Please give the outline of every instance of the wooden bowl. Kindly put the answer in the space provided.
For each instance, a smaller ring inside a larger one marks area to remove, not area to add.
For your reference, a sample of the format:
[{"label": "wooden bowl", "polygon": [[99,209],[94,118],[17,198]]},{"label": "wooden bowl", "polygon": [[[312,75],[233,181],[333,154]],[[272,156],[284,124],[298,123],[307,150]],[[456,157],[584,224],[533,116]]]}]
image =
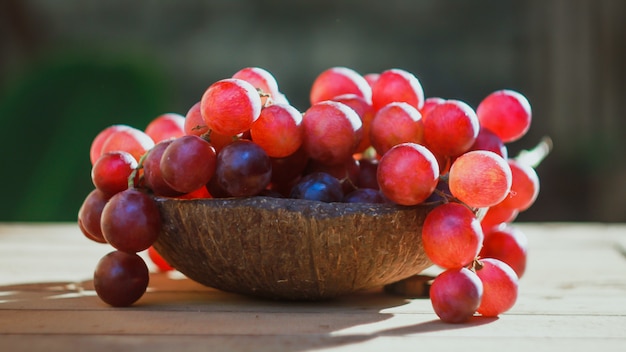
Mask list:
[{"label": "wooden bowl", "polygon": [[261,197],[216,199],[179,200],[156,197],[164,221],[160,235],[154,246],[169,263],[190,279],[207,286],[230,292],[267,298],[290,300],[322,300],[364,289],[386,285],[419,273],[431,265],[423,250],[421,239],[422,224],[426,215],[432,208],[427,206],[406,207],[389,204],[332,203],[304,200]]}]

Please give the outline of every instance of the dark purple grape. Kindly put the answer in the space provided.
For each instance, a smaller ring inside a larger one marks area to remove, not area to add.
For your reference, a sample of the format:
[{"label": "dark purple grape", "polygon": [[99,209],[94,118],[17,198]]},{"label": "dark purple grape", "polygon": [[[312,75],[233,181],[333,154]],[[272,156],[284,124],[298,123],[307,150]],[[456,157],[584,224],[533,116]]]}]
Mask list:
[{"label": "dark purple grape", "polygon": [[160,231],[161,225],[161,219],[158,206],[154,200],[148,195],[135,189],[129,189],[113,196],[105,206],[102,213],[101,224],[103,234],[105,239],[115,248],[121,251],[132,253],[140,252],[150,247],[156,240]]},{"label": "dark purple grape", "polygon": [[80,230],[86,237],[96,242],[102,243],[106,243],[106,242],[101,229],[101,215],[104,207],[108,201],[108,197],[102,192],[97,189],[95,189],[88,194],[80,208],[78,214],[78,222]]},{"label": "dark purple grape", "polygon": [[342,201],[348,203],[386,203],[387,200],[378,190],[369,188],[361,188],[351,192],[344,197]]},{"label": "dark purple grape", "polygon": [[262,148],[256,144],[248,140],[238,140],[224,147],[219,153],[217,157],[217,163],[215,175],[217,184],[231,196],[238,197],[254,196],[266,188],[271,179],[272,170],[272,166],[270,158]]},{"label": "dark purple grape", "polygon": [[96,266],[94,273],[94,284],[95,290],[100,299],[111,306],[120,307],[130,306],[143,296],[149,283],[149,271],[143,259],[134,253],[127,253],[119,251],[113,251],[102,257]]},{"label": "dark purple grape", "polygon": [[364,159],[359,160],[359,170],[357,185],[360,188],[364,188],[379,189],[377,178],[377,173],[378,161],[375,159],[362,158]]},{"label": "dark purple grape", "polygon": [[343,197],[342,185],[338,179],[324,172],[314,172],[303,177],[292,189],[290,196],[292,198],[314,200],[325,202],[340,202]]}]

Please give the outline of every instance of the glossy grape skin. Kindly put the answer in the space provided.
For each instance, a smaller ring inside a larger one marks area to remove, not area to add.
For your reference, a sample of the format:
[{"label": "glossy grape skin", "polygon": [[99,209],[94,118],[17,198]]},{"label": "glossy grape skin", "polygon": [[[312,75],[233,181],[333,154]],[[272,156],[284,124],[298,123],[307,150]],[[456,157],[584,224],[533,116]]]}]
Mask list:
[{"label": "glossy grape skin", "polygon": [[303,146],[310,158],[314,159],[322,163],[330,165],[342,163],[354,153],[362,137],[362,123],[358,115],[355,111],[344,104],[332,101],[324,101],[313,105],[304,113],[302,125],[303,129],[304,139]]},{"label": "glossy grape skin", "polygon": [[478,208],[494,206],[504,200],[511,188],[512,178],[511,170],[506,160],[494,153],[489,151],[478,150],[465,153],[456,159],[451,166],[449,174],[449,184],[452,195],[471,207]]},{"label": "glossy grape skin", "polygon": [[435,106],[445,102],[446,100],[442,98],[438,97],[428,97],[430,98],[426,98],[422,107],[419,111],[420,112],[422,116],[424,116],[434,108]]},{"label": "glossy grape skin", "polygon": [[136,254],[118,251],[114,251],[109,253],[100,259],[95,268],[93,281],[95,290],[100,299],[111,306],[118,307],[126,307],[131,305],[141,298],[146,291],[149,281],[149,271],[143,259]]},{"label": "glossy grape skin", "polygon": [[507,161],[512,173],[512,178],[511,189],[508,195],[502,202],[502,206],[516,209],[520,211],[525,211],[533,205],[538,196],[540,188],[539,178],[535,170],[531,167],[520,163],[513,159],[506,160]]},{"label": "glossy grape skin", "polygon": [[302,114],[297,109],[290,105],[280,104],[276,104],[263,108],[258,119],[251,126],[250,133],[253,141],[264,149],[269,156],[275,158],[280,158],[288,156],[292,154],[299,149],[303,142]]},{"label": "glossy grape skin", "polygon": [[387,203],[387,200],[382,193],[375,189],[367,188],[361,188],[353,191],[347,194],[343,197],[342,202],[347,203]]},{"label": "glossy grape skin", "polygon": [[508,159],[508,150],[504,142],[495,134],[489,130],[483,127],[481,127],[474,143],[469,150],[484,150],[491,151],[499,155],[504,159]]},{"label": "glossy grape skin", "polygon": [[458,203],[449,202],[438,206],[428,213],[424,221],[422,231],[422,239],[424,250],[430,260],[435,264],[441,267],[448,269],[458,268],[467,266],[475,259],[478,254],[482,244],[484,236],[480,223],[472,211],[465,206]]},{"label": "glossy grape skin", "polygon": [[513,307],[518,297],[519,283],[518,277],[513,269],[507,264],[495,258],[483,258],[479,261],[481,267],[475,272],[478,276],[483,284],[484,291],[480,306],[477,308],[477,312],[482,315],[488,317],[495,317],[507,311]]},{"label": "glossy grape skin", "polygon": [[185,117],[176,113],[166,113],[156,117],[146,126],[145,133],[152,138],[155,144],[164,140],[177,138],[183,136],[185,132],[184,126],[185,122]]},{"label": "glossy grape skin", "polygon": [[432,306],[435,312],[441,320],[447,323],[462,323],[466,322],[473,316],[480,304],[483,294],[483,284],[475,273],[468,269],[464,268],[449,269],[438,275],[434,280],[430,288],[429,294]]},{"label": "glossy grape skin", "polygon": [[173,189],[163,178],[160,167],[162,156],[165,150],[174,140],[165,140],[156,144],[147,154],[143,161],[143,177],[145,184],[155,195],[167,197],[177,197],[185,193]]},{"label": "glossy grape skin", "polygon": [[395,145],[408,142],[421,144],[423,137],[423,126],[421,120],[422,117],[418,110],[406,103],[400,102],[394,102],[385,106],[378,110],[373,119],[370,126],[370,138],[371,144],[379,155],[383,155]]},{"label": "glossy grape skin", "polygon": [[371,101],[372,95],[372,89],[362,75],[351,69],[346,67],[332,67],[319,74],[314,81],[310,90],[310,100],[311,106],[323,101],[330,100],[340,95],[349,94],[355,94],[364,98],[367,102]]},{"label": "glossy grape skin", "polygon": [[476,114],[472,108],[467,104],[461,101],[455,100],[447,100],[443,103],[437,104],[426,114],[422,118],[424,129],[424,144],[435,154],[441,156],[457,156],[462,154],[469,150],[474,143],[478,135],[480,127]]},{"label": "glossy grape skin", "polygon": [[102,211],[109,199],[104,193],[94,188],[87,196],[79,209],[78,216],[78,222],[81,232],[88,238],[99,243],[107,243],[102,233],[101,226],[101,217]]},{"label": "glossy grape skin", "polygon": [[[231,196],[238,197],[254,196],[266,188],[271,179],[272,171],[271,159],[263,149],[252,141],[246,140],[238,140],[224,147],[218,154],[215,175],[217,182],[222,189]],[[209,192],[213,193],[209,187]]]},{"label": "glossy grape skin", "polygon": [[389,69],[381,73],[372,87],[372,103],[375,110],[377,111],[392,102],[405,102],[420,111],[424,103],[424,93],[420,82],[413,74],[405,70],[399,69]]},{"label": "glossy grape skin", "polygon": [[439,167],[434,156],[428,149],[421,145],[413,143],[403,143],[393,147],[383,156],[379,162],[377,172],[377,179],[381,192],[391,201],[401,205],[415,205],[421,203],[431,195],[437,184],[439,176]]},{"label": "glossy grape skin", "polygon": [[525,272],[527,260],[528,244],[528,240],[525,234],[518,228],[511,225],[505,225],[495,228],[493,228],[485,232],[485,236],[482,249],[479,256],[483,258],[493,258],[501,260],[510,266],[515,272],[520,279]]},{"label": "glossy grape skin", "polygon": [[340,202],[343,197],[342,186],[338,179],[326,173],[320,172],[314,172],[303,177],[293,188],[290,194],[290,198],[312,200],[324,202]]},{"label": "glossy grape skin", "polygon": [[517,140],[526,134],[531,124],[532,116],[530,103],[521,93],[511,90],[506,89],[493,92],[483,99],[479,104],[476,110],[481,126],[490,130],[501,138],[504,143],[509,143]]},{"label": "glossy grape skin", "polygon": [[147,194],[135,189],[128,189],[117,194],[111,198],[105,206],[102,212],[101,225],[102,232],[108,243],[118,250],[130,253],[136,253],[144,250],[151,246],[156,240],[159,234],[161,226],[161,219],[159,209],[155,201]]},{"label": "glossy grape skin", "polygon": [[342,163],[331,165],[324,164],[314,160],[311,160],[305,169],[304,174],[307,174],[315,172],[324,172],[338,179],[342,185],[342,190],[344,194],[351,192],[356,189],[360,172],[359,162],[352,157],[350,157]]},{"label": "glossy grape skin", "polygon": [[364,98],[355,94],[345,94],[333,98],[332,100],[338,102],[342,103],[353,109],[360,117],[362,124],[362,138],[355,150],[356,154],[365,151],[371,144],[369,135],[370,131],[371,122],[375,116],[375,112],[371,103]]},{"label": "glossy grape skin", "polygon": [[255,87],[246,81],[239,79],[232,78],[218,81],[210,85],[201,98],[201,113],[206,124],[210,129],[220,134],[230,136],[234,136],[249,130],[253,122],[257,119],[260,114],[262,106],[261,99]]},{"label": "glossy grape skin", "polygon": [[259,67],[246,67],[236,72],[231,78],[241,79],[249,83],[256,88],[261,90],[262,93],[269,94],[269,97],[261,96],[261,102],[264,107],[267,103],[269,98],[275,102],[281,99],[277,81],[273,75],[268,71]]},{"label": "glossy grape skin", "polygon": [[201,136],[209,131],[209,128],[204,121],[201,111],[201,103],[202,102],[198,101],[189,109],[185,117],[184,126],[184,130],[186,135],[192,135]]},{"label": "glossy grape skin", "polygon": [[102,146],[101,154],[114,151],[124,151],[130,153],[138,162],[143,155],[155,145],[154,141],[144,132],[138,129],[132,127],[128,127],[114,132],[105,140]]},{"label": "glossy grape skin", "polygon": [[160,272],[166,272],[174,270],[174,269],[161,255],[154,247],[155,246],[150,246],[147,251],[148,256],[152,262]]},{"label": "glossy grape skin", "polygon": [[182,193],[189,193],[205,185],[213,177],[216,167],[216,154],[215,150],[207,141],[200,137],[192,135],[187,135],[174,140],[167,146],[162,155],[160,163],[160,168],[163,179],[172,189]]},{"label": "glossy grape skin", "polygon": [[101,155],[93,166],[91,172],[91,176],[94,186],[105,194],[110,197],[128,188],[129,178],[131,174],[138,164],[134,157],[130,153],[120,151],[108,152]]},{"label": "glossy grape skin", "polygon": [[517,217],[519,215],[519,211],[517,209],[508,207],[502,204],[502,202],[490,207],[489,207],[485,214],[481,220],[481,224],[484,229],[489,229],[493,227],[496,227],[504,223],[510,223],[514,221]]},{"label": "glossy grape skin", "polygon": [[121,124],[112,125],[104,129],[98,133],[92,142],[90,149],[90,159],[92,166],[102,154],[102,148],[104,143],[108,138],[110,136],[114,133],[118,131],[126,129],[131,128],[130,126]]},{"label": "glossy grape skin", "polygon": [[364,77],[364,78],[370,86],[371,88],[379,78],[380,77],[380,73],[369,73],[362,76]]}]

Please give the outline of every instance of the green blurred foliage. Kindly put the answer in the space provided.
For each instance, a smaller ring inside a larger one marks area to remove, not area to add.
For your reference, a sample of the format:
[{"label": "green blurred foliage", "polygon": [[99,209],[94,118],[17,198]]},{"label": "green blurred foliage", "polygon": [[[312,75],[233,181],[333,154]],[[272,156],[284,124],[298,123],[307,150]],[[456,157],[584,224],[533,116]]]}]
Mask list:
[{"label": "green blurred foliage", "polygon": [[75,221],[78,210],[84,198],[93,188],[90,177],[91,164],[89,158],[90,143],[99,131],[111,124],[126,124],[143,129],[151,119],[164,112],[168,98],[167,86],[163,73],[148,61],[133,57],[114,57],[90,54],[86,55],[73,53],[50,57],[32,64],[3,88],[0,98],[0,139],[4,147],[0,157],[2,168],[2,201],[0,205],[0,221]]}]

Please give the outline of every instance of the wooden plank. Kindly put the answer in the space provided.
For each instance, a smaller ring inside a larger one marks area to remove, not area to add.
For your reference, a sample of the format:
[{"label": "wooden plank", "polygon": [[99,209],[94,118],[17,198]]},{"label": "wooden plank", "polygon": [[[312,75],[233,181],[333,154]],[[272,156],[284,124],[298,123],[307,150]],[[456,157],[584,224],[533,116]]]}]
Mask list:
[{"label": "wooden plank", "polygon": [[325,302],[276,302],[245,297],[207,288],[177,275],[152,274],[149,291],[134,307],[120,309],[110,308],[96,297],[91,280],[94,265],[101,256],[111,250],[109,246],[92,243],[83,237],[74,224],[0,224],[0,308],[0,351],[62,351],[68,348],[95,351],[116,349],[166,351],[204,350],[303,351],[307,350],[376,351],[412,347],[440,349],[477,348],[484,350],[502,350],[503,343],[510,350],[587,350],[592,347],[604,351],[622,350],[626,339],[626,258],[623,251],[626,240],[626,226],[594,224],[519,224],[530,242],[529,265],[521,284],[520,296],[515,307],[497,319],[476,318],[470,324],[458,325],[444,324],[437,319],[427,299],[406,299],[374,289]]}]

